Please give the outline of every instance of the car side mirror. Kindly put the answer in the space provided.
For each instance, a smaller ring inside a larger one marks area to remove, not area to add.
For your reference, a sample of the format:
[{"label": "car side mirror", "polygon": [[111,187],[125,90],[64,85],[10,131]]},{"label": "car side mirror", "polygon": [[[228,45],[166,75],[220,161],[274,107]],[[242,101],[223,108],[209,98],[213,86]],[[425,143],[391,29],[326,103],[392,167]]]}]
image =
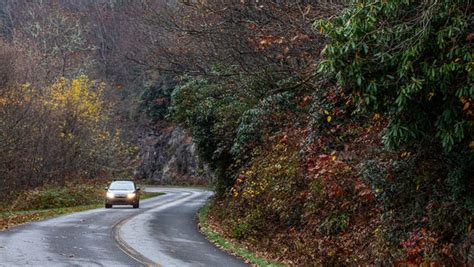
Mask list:
[{"label": "car side mirror", "polygon": [[141,190],[139,186],[138,188],[137,186],[136,191],[140,191]]},{"label": "car side mirror", "polygon": [[108,187],[106,185],[105,190],[108,190]]}]

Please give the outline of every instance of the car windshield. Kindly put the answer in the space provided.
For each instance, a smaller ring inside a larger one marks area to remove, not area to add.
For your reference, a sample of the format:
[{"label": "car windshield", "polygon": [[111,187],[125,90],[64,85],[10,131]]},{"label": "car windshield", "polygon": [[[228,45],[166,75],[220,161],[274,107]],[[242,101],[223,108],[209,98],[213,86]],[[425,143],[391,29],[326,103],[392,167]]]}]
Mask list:
[{"label": "car windshield", "polygon": [[112,182],[109,188],[111,190],[133,190],[135,189],[134,184],[133,182],[129,182],[123,181],[125,182]]}]

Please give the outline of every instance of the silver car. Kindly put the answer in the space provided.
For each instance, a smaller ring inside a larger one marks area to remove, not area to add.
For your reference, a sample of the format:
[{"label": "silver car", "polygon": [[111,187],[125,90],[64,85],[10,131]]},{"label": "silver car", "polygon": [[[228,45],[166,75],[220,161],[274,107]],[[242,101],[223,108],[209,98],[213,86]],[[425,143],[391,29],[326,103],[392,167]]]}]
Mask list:
[{"label": "silver car", "polygon": [[109,187],[106,187],[107,193],[106,191],[105,208],[112,208],[113,205],[131,205],[135,208],[139,208],[140,188],[136,186],[133,181],[120,181],[116,180],[111,183]]}]

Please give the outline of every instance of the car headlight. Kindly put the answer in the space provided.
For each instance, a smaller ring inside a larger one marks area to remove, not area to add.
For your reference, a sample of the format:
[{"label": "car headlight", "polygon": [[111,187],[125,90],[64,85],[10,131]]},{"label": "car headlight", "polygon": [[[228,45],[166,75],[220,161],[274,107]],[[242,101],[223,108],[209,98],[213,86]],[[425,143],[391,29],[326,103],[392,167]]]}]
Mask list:
[{"label": "car headlight", "polygon": [[128,200],[129,199],[135,198],[136,194],[134,193],[128,193],[127,196]]},{"label": "car headlight", "polygon": [[114,193],[110,192],[107,192],[106,195],[107,198],[114,198],[115,197]]}]

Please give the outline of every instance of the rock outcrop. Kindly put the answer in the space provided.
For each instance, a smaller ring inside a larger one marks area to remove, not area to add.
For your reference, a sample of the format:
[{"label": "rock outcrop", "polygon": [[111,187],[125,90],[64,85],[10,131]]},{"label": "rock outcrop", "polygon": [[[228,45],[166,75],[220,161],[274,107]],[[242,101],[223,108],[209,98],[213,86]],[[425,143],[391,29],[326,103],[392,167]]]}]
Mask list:
[{"label": "rock outcrop", "polygon": [[194,144],[191,137],[182,127],[167,123],[161,123],[153,129],[146,129],[140,141],[140,158],[141,160],[137,175],[140,178],[152,183],[163,184],[188,184],[203,185],[210,184],[213,178],[206,165],[200,161]]}]

